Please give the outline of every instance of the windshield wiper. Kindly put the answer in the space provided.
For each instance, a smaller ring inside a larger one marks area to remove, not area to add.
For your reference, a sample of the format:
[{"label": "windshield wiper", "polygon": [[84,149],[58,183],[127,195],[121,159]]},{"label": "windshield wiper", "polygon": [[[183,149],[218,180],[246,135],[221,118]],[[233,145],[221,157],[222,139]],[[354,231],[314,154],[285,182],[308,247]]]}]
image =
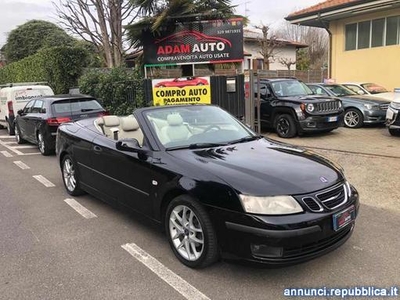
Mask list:
[{"label": "windshield wiper", "polygon": [[81,109],[81,112],[86,112],[95,110],[97,109]]},{"label": "windshield wiper", "polygon": [[243,143],[246,142],[257,140],[263,138],[263,136],[261,135],[256,135],[254,136],[249,136],[245,137],[229,142],[229,144]]},{"label": "windshield wiper", "polygon": [[193,144],[181,146],[170,147],[166,148],[167,151],[172,150],[191,149],[209,148],[212,147],[225,146],[228,144],[226,143],[193,143]]}]

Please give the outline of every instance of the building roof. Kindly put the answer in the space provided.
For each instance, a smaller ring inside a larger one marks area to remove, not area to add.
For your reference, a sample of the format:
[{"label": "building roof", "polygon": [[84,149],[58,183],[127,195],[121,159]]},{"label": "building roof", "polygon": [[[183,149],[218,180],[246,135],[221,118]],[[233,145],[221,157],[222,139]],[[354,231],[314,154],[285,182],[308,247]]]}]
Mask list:
[{"label": "building roof", "polygon": [[[263,38],[263,34],[258,29],[258,31],[247,28],[244,28],[243,33],[243,38],[245,42],[248,41],[258,41]],[[293,46],[297,48],[305,48],[309,46],[306,44],[295,41],[286,40],[286,39],[277,38],[276,40],[284,46]]]},{"label": "building roof", "polygon": [[328,23],[333,20],[352,17],[363,14],[380,11],[390,10],[400,7],[400,0],[328,0],[290,14],[285,19],[293,24],[326,28]]}]

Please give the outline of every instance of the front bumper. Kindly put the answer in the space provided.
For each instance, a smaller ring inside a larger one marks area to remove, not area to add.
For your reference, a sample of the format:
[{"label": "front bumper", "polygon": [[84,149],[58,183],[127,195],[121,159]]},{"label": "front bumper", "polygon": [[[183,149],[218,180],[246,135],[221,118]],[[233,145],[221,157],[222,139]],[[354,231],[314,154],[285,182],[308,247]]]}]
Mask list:
[{"label": "front bumper", "polygon": [[298,128],[300,132],[315,132],[328,130],[335,129],[339,127],[343,126],[343,119],[344,115],[342,114],[331,114],[333,115],[315,116],[309,116],[303,119],[299,119],[299,128]]},{"label": "front bumper", "polygon": [[317,257],[336,249],[347,241],[353,232],[355,220],[337,231],[333,230],[333,215],[353,206],[357,217],[359,209],[359,197],[356,189],[345,204],[332,211],[320,213],[315,213],[308,211],[300,214],[284,216],[260,216],[227,212],[219,212],[215,221],[220,245],[223,253],[223,257],[227,259],[236,259],[265,264],[271,266],[282,266],[300,263]]},{"label": "front bumper", "polygon": [[389,107],[386,114],[386,122],[385,122],[387,126],[388,127],[392,129],[400,129],[400,115],[399,110],[396,109],[389,106]]},{"label": "front bumper", "polygon": [[385,123],[386,115],[386,110],[364,110],[363,115],[365,124],[381,124]]}]

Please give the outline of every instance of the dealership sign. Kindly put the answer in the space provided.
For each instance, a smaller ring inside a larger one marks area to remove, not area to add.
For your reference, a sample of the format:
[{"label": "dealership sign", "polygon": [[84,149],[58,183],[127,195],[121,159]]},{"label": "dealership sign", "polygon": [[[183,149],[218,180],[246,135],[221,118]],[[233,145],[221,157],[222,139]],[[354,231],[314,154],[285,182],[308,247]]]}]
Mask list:
[{"label": "dealership sign", "polygon": [[162,79],[152,80],[153,94],[153,105],[157,106],[168,105],[191,104],[211,104],[210,77],[184,77],[186,78]]},{"label": "dealership sign", "polygon": [[175,64],[204,63],[234,62],[243,61],[243,23],[242,19],[231,19],[229,20],[213,20],[200,22],[181,24],[177,24],[174,30],[166,31],[162,31],[160,36],[155,36],[149,31],[143,32],[143,42],[144,60],[146,65]]}]

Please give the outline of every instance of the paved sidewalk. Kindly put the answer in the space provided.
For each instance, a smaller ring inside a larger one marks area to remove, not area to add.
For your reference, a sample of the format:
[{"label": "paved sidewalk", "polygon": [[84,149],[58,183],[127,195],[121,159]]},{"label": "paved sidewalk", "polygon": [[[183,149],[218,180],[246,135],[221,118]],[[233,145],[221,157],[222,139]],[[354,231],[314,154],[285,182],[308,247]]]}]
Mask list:
[{"label": "paved sidewalk", "polygon": [[309,134],[289,139],[283,139],[277,136],[276,132],[267,132],[263,133],[266,137],[291,144],[324,150],[333,150],[360,154],[375,155],[387,157],[400,158],[400,137],[396,136],[391,136],[383,125],[378,127],[365,127],[357,129],[352,129],[341,127],[329,133],[319,134]]}]

